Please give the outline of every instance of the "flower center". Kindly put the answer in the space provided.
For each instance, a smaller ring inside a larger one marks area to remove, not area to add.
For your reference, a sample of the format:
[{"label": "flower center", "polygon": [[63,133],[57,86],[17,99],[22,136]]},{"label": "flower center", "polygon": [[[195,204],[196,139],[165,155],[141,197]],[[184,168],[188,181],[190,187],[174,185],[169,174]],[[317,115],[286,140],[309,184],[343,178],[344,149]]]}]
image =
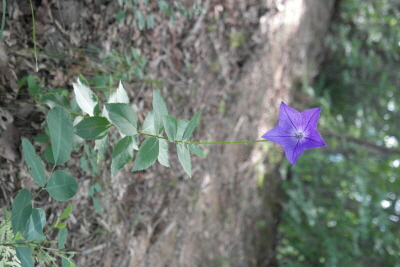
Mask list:
[{"label": "flower center", "polygon": [[295,132],[295,137],[297,140],[301,140],[305,137],[304,136],[303,132]]}]

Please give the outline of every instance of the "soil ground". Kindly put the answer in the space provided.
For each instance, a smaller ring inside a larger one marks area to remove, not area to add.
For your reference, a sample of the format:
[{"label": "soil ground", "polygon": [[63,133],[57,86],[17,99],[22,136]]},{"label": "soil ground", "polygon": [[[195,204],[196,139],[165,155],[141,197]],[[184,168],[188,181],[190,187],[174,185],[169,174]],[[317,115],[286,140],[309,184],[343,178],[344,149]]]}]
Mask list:
[{"label": "soil ground", "polygon": [[[36,21],[36,43],[38,51],[38,73],[35,67],[31,27],[33,22],[30,7],[25,0],[7,1],[6,27],[0,45],[0,103],[2,115],[0,146],[0,206],[10,209],[11,201],[22,187],[38,190],[29,175],[20,150],[20,137],[31,139],[44,132],[41,125],[45,117],[42,109],[34,103],[25,86],[17,86],[20,80],[30,74],[40,78],[42,86],[47,89],[64,88],[70,92],[78,74],[82,74],[89,80],[95,76],[115,77],[122,73],[131,78],[125,85],[131,99],[131,104],[142,120],[151,108],[152,87],[157,85],[172,114],[180,119],[190,119],[197,110],[204,108],[200,125],[195,133],[195,140],[225,141],[256,140],[277,123],[277,113],[281,100],[302,111],[313,99],[301,90],[311,83],[323,58],[323,37],[327,32],[334,4],[334,0],[236,0],[181,1],[188,10],[196,3],[203,11],[192,17],[176,14],[175,23],[169,23],[169,14],[160,11],[156,1],[149,1],[147,8],[141,0],[138,7],[146,17],[154,13],[154,28],[140,30],[132,9],[128,5],[120,6],[117,1],[95,0],[51,0],[33,1]],[[217,145],[204,147],[207,159],[192,157],[193,177],[189,178],[181,168],[171,148],[171,168],[156,165],[145,171],[132,173],[132,162],[112,178],[109,171],[111,147],[106,158],[100,162],[97,175],[82,169],[79,162],[84,152],[83,148],[73,153],[66,165],[72,175],[78,179],[80,187],[77,195],[66,203],[53,202],[45,193],[40,195],[34,206],[45,209],[49,223],[54,223],[54,219],[69,202],[74,206],[73,214],[68,220],[69,233],[67,247],[78,252],[74,260],[79,266],[277,266],[276,247],[279,238],[278,227],[284,196],[279,183],[291,173],[281,148],[274,144],[256,145]],[[123,61],[124,55],[129,53],[131,46],[148,60],[143,79],[138,79]],[[97,213],[88,192],[90,186],[97,182],[104,188],[97,196],[103,210],[102,216]],[[46,144],[35,142],[38,154],[42,155]],[[125,20],[119,21],[115,15],[122,10],[126,11]],[[112,64],[104,60],[108,56],[114,60]],[[118,81],[114,80],[115,89]]]}]

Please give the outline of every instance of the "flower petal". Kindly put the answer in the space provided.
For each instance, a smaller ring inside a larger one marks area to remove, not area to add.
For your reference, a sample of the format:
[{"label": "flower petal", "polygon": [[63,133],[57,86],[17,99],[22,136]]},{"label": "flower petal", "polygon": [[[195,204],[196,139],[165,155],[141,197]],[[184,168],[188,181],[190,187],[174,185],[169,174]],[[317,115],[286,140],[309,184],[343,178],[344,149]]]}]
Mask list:
[{"label": "flower petal", "polygon": [[290,107],[283,102],[282,102],[280,107],[279,118],[279,124],[283,127],[292,127],[294,130],[298,130],[298,125],[300,125],[302,121],[302,118],[301,113]]},{"label": "flower petal", "polygon": [[307,130],[306,134],[305,135],[306,145],[306,149],[310,149],[312,148],[326,146],[326,144],[320,134],[316,129],[311,129],[313,130]]},{"label": "flower petal", "polygon": [[312,108],[314,109],[307,110],[301,113],[302,119],[302,128],[305,132],[306,131],[309,129],[316,129],[320,115],[321,108]]},{"label": "flower petal", "polygon": [[288,129],[289,128],[283,128],[282,126],[278,125],[277,126],[263,135],[262,138],[276,143],[282,146],[287,146],[293,144],[288,140],[294,139],[295,142],[297,140],[294,136],[292,128]]}]

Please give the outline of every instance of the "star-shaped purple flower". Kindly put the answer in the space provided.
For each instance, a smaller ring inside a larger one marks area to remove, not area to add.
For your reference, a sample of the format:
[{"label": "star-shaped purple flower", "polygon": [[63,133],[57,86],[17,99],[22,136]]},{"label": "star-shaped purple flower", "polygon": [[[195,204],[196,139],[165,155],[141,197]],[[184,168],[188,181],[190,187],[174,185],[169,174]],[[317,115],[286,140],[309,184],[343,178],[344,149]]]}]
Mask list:
[{"label": "star-shaped purple flower", "polygon": [[316,128],[320,114],[321,108],[314,108],[300,113],[282,102],[280,108],[279,121],[279,125],[262,136],[265,139],[276,143],[284,147],[286,156],[290,163],[294,165],[301,154],[307,149],[318,147],[327,146]]}]

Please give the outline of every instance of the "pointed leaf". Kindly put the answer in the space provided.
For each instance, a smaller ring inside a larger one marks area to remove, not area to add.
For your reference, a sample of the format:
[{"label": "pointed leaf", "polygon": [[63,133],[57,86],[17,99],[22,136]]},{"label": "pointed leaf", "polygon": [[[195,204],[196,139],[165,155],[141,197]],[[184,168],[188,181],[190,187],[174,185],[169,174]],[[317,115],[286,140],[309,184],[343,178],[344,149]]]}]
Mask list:
[{"label": "pointed leaf", "polygon": [[125,165],[131,161],[133,156],[133,148],[132,137],[130,136],[126,136],[117,143],[114,148],[112,155],[112,157],[111,172],[113,176]]},{"label": "pointed leaf", "polygon": [[45,93],[47,94],[43,94],[41,98],[41,101],[46,104],[52,109],[57,106],[62,107],[68,110],[72,109],[71,108],[71,105],[69,99],[65,96],[61,94],[55,93]]},{"label": "pointed leaf", "polygon": [[19,232],[24,233],[25,230],[27,226],[28,221],[32,213],[32,209],[31,196],[28,190],[26,189],[22,189],[17,195],[14,199],[12,207],[12,227],[14,235],[16,235],[18,231]]},{"label": "pointed leaf", "polygon": [[22,140],[23,154],[25,159],[28,166],[28,171],[32,176],[34,180],[40,187],[44,187],[44,186],[46,182],[46,176],[44,167],[42,162],[38,155],[35,153],[35,149],[31,143],[25,138]]},{"label": "pointed leaf", "polygon": [[178,158],[183,168],[187,174],[191,177],[191,160],[189,151],[182,143],[178,143],[177,146],[177,148]]},{"label": "pointed leaf", "polygon": [[163,139],[159,139],[159,152],[158,159],[159,163],[166,167],[170,167],[169,163],[168,154],[168,144],[167,140]]},{"label": "pointed leaf", "polygon": [[15,250],[16,250],[16,254],[18,258],[21,262],[21,266],[26,267],[33,267],[34,265],[34,263],[32,253],[29,247],[25,245],[16,245]]},{"label": "pointed leaf", "polygon": [[101,139],[107,134],[109,127],[110,129],[111,124],[106,118],[102,117],[88,117],[90,118],[85,118],[81,121],[75,126],[75,134],[79,136],[84,139]]},{"label": "pointed leaf", "polygon": [[75,178],[73,177],[65,171],[63,170],[59,170],[54,172],[52,176],[50,178],[47,184],[46,189],[49,193],[51,197],[58,201],[65,201],[71,198],[77,193],[78,189],[78,185]]},{"label": "pointed leaf", "polygon": [[155,135],[157,134],[155,129],[154,122],[154,110],[152,110],[147,113],[146,117],[142,126],[142,132],[145,133],[153,135]]},{"label": "pointed leaf", "polygon": [[112,93],[112,94],[109,99],[107,103],[123,103],[130,104],[129,97],[120,80],[119,86],[116,91],[117,92]]},{"label": "pointed leaf", "polygon": [[104,155],[107,150],[109,142],[108,134],[107,136],[106,134],[103,138],[95,140],[95,145],[94,149],[98,151],[97,156],[97,162],[98,162],[102,159]]},{"label": "pointed leaf", "polygon": [[135,112],[130,105],[122,103],[114,103],[110,104],[104,104],[108,112],[108,115],[111,121],[118,129],[120,133],[128,136],[137,135],[137,126],[138,118]]},{"label": "pointed leaf", "polygon": [[177,132],[178,124],[177,120],[174,117],[170,116],[164,116],[163,119],[163,123],[165,131],[170,142],[174,142],[176,137]]},{"label": "pointed leaf", "polygon": [[47,119],[47,123],[49,127],[50,136],[52,145],[52,150],[54,159],[56,166],[64,163],[70,158],[70,154],[72,149],[73,135],[73,126],[70,118],[66,110],[62,108],[57,106],[48,112]]},{"label": "pointed leaf", "polygon": [[189,121],[187,120],[182,120],[178,122],[178,126],[177,133],[175,140],[182,140],[182,137],[184,132],[186,128],[189,123]]},{"label": "pointed leaf", "polygon": [[152,165],[157,160],[159,153],[159,139],[155,137],[148,137],[148,138],[144,140],[140,147],[136,158],[134,164],[132,171],[137,171],[146,169]]},{"label": "pointed leaf", "polygon": [[186,127],[182,137],[182,140],[187,140],[193,132],[196,127],[196,126],[198,122],[199,117],[202,111],[202,109],[200,109],[193,117],[189,123]]},{"label": "pointed leaf", "polygon": [[58,237],[58,248],[60,249],[64,249],[65,247],[66,237],[68,233],[68,230],[65,228],[63,228],[59,230]]},{"label": "pointed leaf", "polygon": [[96,199],[98,198],[93,197],[92,200],[93,200],[93,204],[97,212],[101,215],[103,214],[103,212],[100,204],[98,200]]},{"label": "pointed leaf", "polygon": [[168,113],[166,105],[163,99],[157,89],[153,89],[153,98],[154,118],[154,127],[156,131],[156,134],[158,134],[162,131],[163,127],[163,116],[168,115]]},{"label": "pointed leaf", "polygon": [[80,108],[90,116],[94,116],[94,110],[97,104],[98,104],[97,97],[89,87],[83,84],[82,83],[78,77],[77,83],[73,83],[74,90],[76,101]]},{"label": "pointed leaf", "polygon": [[195,154],[201,157],[205,157],[205,156],[201,149],[196,145],[192,144],[188,144],[188,146],[189,150],[193,152]]},{"label": "pointed leaf", "polygon": [[43,209],[33,209],[26,229],[24,233],[24,236],[25,240],[30,241],[37,241],[36,243],[40,242],[46,239],[46,238],[43,234],[43,229],[46,222],[46,218],[45,213]]},{"label": "pointed leaf", "polygon": [[59,218],[61,220],[65,219],[66,218],[71,214],[72,210],[72,205],[70,204],[68,204],[66,208],[65,208],[63,212]]}]

